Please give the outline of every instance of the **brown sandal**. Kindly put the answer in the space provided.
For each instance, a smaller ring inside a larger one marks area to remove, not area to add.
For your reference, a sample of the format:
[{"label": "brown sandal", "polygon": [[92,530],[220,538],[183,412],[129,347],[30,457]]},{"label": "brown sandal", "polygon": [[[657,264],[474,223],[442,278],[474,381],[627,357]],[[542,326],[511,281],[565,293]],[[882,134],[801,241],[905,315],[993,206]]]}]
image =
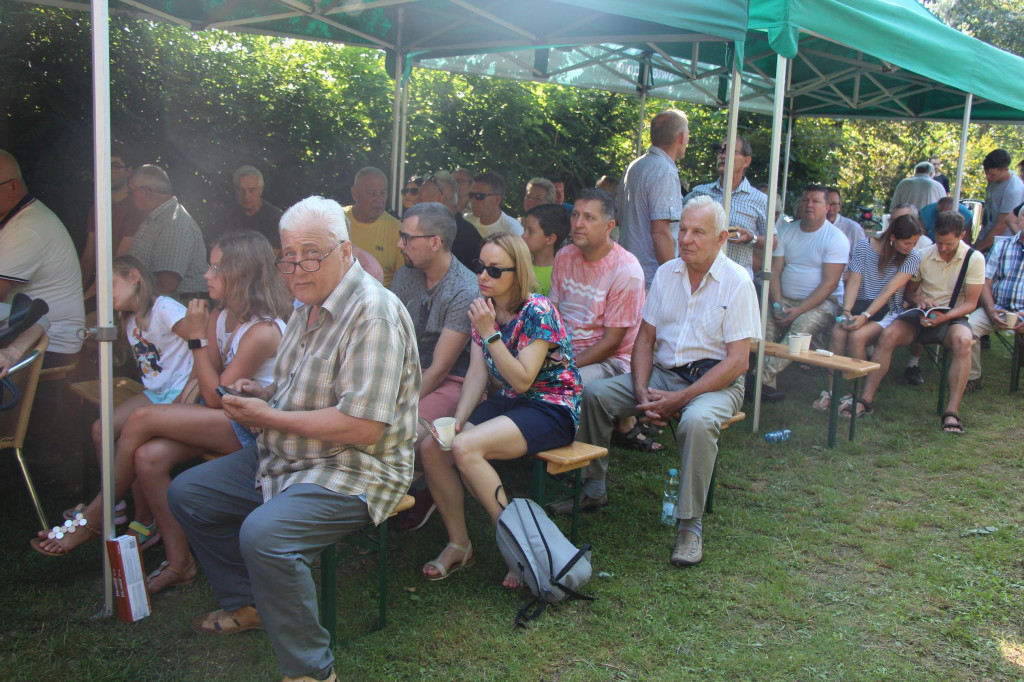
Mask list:
[{"label": "brown sandal", "polygon": [[[230,612],[220,609],[196,618],[191,622],[191,629],[199,634],[230,635],[250,630],[262,629],[262,624],[257,611],[253,606],[244,606]],[[238,616],[247,616],[244,623]],[[256,622],[251,622],[254,616]]]},{"label": "brown sandal", "polygon": [[[36,551],[46,556],[55,557],[65,557],[75,548],[67,549],[61,541],[66,535],[81,532],[86,533],[87,537],[83,544],[89,540],[102,535],[102,530],[87,520],[79,513],[76,521],[66,521],[64,526],[55,526],[48,532],[47,537],[37,537],[30,540],[30,546]],[[56,542],[59,551],[49,550],[42,547],[42,543],[51,540]]]},{"label": "brown sandal", "polygon": [[171,587],[180,587],[192,584],[195,580],[198,572],[193,564],[192,568],[192,574],[189,576],[185,576],[175,569],[171,567],[168,561],[163,561],[157,568],[147,576],[146,580],[148,592],[151,596]]}]

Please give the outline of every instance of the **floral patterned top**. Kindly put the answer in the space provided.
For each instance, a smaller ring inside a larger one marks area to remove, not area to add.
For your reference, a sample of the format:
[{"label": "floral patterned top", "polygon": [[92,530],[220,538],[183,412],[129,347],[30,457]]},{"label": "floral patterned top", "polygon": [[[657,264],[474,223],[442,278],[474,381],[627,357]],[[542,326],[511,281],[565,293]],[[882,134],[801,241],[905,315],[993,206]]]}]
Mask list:
[{"label": "floral patterned top", "polygon": [[[495,329],[501,332],[504,345],[514,357],[532,342],[540,339],[557,345],[550,348],[532,386],[521,397],[532,400],[539,400],[566,407],[572,416],[574,425],[578,427],[582,388],[582,381],[575,363],[570,336],[555,306],[545,296],[533,295],[523,306],[517,316],[504,325],[495,324]],[[502,385],[500,394],[512,398],[518,397],[496,368],[490,355],[485,349],[484,356],[488,370]],[[482,341],[474,327],[472,333],[473,342],[482,347]]]}]

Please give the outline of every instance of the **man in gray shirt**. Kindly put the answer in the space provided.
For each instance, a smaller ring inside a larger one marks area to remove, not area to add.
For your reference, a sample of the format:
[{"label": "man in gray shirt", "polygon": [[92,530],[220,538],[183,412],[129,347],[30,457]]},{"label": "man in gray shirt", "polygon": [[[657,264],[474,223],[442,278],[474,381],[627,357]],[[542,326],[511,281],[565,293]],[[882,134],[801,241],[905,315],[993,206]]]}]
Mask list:
[{"label": "man in gray shirt", "polygon": [[1007,150],[997,149],[988,154],[983,161],[983,167],[988,184],[986,192],[982,228],[974,242],[974,248],[985,253],[991,248],[994,238],[1006,234],[1008,229],[1011,235],[1016,232],[1016,217],[1011,212],[1024,201],[1024,182],[1009,170],[1011,158]]},{"label": "man in gray shirt", "polygon": [[[479,294],[478,278],[450,252],[456,233],[455,219],[448,207],[441,203],[427,202],[413,205],[403,216],[398,245],[406,264],[396,271],[390,288],[407,308],[414,326],[422,371],[418,416],[429,422],[441,417],[453,417],[460,398],[463,381],[470,362],[469,340],[471,332],[468,311],[471,303]],[[418,472],[411,493],[416,499],[416,505],[396,520],[397,530],[413,530],[423,525],[436,507]],[[421,443],[430,435],[420,425],[415,444],[418,470]]]},{"label": "man in gray shirt", "polygon": [[684,156],[689,139],[687,116],[682,111],[671,109],[657,114],[651,122],[651,145],[645,154],[631,163],[621,182],[616,213],[620,218],[620,244],[636,256],[644,271],[645,284],[649,287],[659,265],[676,258],[676,245],[682,206],[681,188],[676,162]]}]

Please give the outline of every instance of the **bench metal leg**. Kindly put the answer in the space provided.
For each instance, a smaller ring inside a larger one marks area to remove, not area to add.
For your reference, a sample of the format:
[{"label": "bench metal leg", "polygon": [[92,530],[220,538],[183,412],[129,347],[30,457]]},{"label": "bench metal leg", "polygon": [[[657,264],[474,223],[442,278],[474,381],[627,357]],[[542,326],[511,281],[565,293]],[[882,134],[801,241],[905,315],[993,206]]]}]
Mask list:
[{"label": "bench metal leg", "polygon": [[582,491],[582,469],[576,469],[573,473],[573,508],[571,524],[571,542],[575,545],[578,541],[578,529]]},{"label": "bench metal leg", "polygon": [[546,462],[539,458],[534,458],[534,467],[533,488],[531,497],[539,506],[544,507],[546,503],[546,492],[545,488],[546,482]]},{"label": "bench metal leg", "polygon": [[[852,389],[851,394],[853,402],[852,403],[852,409],[850,421],[849,436],[849,441],[853,441],[855,436],[855,432],[857,417],[857,408],[860,395],[860,379],[859,378],[852,380]],[[836,385],[834,381],[832,385]]]},{"label": "bench metal leg", "polygon": [[939,379],[939,386],[937,408],[937,414],[941,416],[945,410],[948,387],[948,372],[951,360],[947,350],[944,346],[939,353],[939,370],[940,374]]},{"label": "bench metal leg", "polygon": [[1020,357],[1024,343],[1024,335],[1013,334],[1013,350],[1011,358],[1010,393],[1018,392],[1019,375],[1020,371]]},{"label": "bench metal leg", "polygon": [[832,398],[830,402],[829,413],[829,427],[827,445],[828,448],[834,448],[836,444],[838,426],[839,410],[839,401],[836,397],[840,395],[839,385],[841,380],[841,373],[838,369],[833,371],[832,390]]},{"label": "bench metal leg", "polygon": [[337,604],[336,600],[337,582],[336,572],[337,568],[337,549],[333,543],[322,551],[320,559],[321,584],[320,615],[321,623],[330,635],[330,644],[333,648],[337,643]]},{"label": "bench metal leg", "polygon": [[386,626],[387,618],[388,561],[388,528],[389,522],[386,518],[378,527],[379,537],[379,586],[378,609],[378,630],[382,629]]},{"label": "bench metal leg", "polygon": [[705,513],[713,513],[713,501],[716,482],[717,470],[717,455],[716,457],[706,497],[705,507],[704,509]]}]

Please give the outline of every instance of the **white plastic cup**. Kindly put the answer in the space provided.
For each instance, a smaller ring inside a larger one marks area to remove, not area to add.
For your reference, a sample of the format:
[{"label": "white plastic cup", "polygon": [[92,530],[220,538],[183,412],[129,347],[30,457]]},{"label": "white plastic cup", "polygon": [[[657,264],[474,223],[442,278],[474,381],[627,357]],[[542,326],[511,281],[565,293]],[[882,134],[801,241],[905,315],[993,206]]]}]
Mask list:
[{"label": "white plastic cup", "polygon": [[1018,314],[1014,312],[1003,312],[1003,319],[1006,325],[1011,329],[1016,326],[1018,318]]},{"label": "white plastic cup", "polygon": [[456,420],[452,417],[442,417],[434,420],[433,424],[436,432],[436,438],[442,450],[449,451],[455,435],[455,428]]},{"label": "white plastic cup", "polygon": [[791,335],[788,337],[789,353],[792,354],[797,354],[801,352],[802,348],[802,341],[800,337],[796,335]]},{"label": "white plastic cup", "polygon": [[801,333],[797,335],[801,340],[801,352],[810,352],[811,335],[806,333]]}]

